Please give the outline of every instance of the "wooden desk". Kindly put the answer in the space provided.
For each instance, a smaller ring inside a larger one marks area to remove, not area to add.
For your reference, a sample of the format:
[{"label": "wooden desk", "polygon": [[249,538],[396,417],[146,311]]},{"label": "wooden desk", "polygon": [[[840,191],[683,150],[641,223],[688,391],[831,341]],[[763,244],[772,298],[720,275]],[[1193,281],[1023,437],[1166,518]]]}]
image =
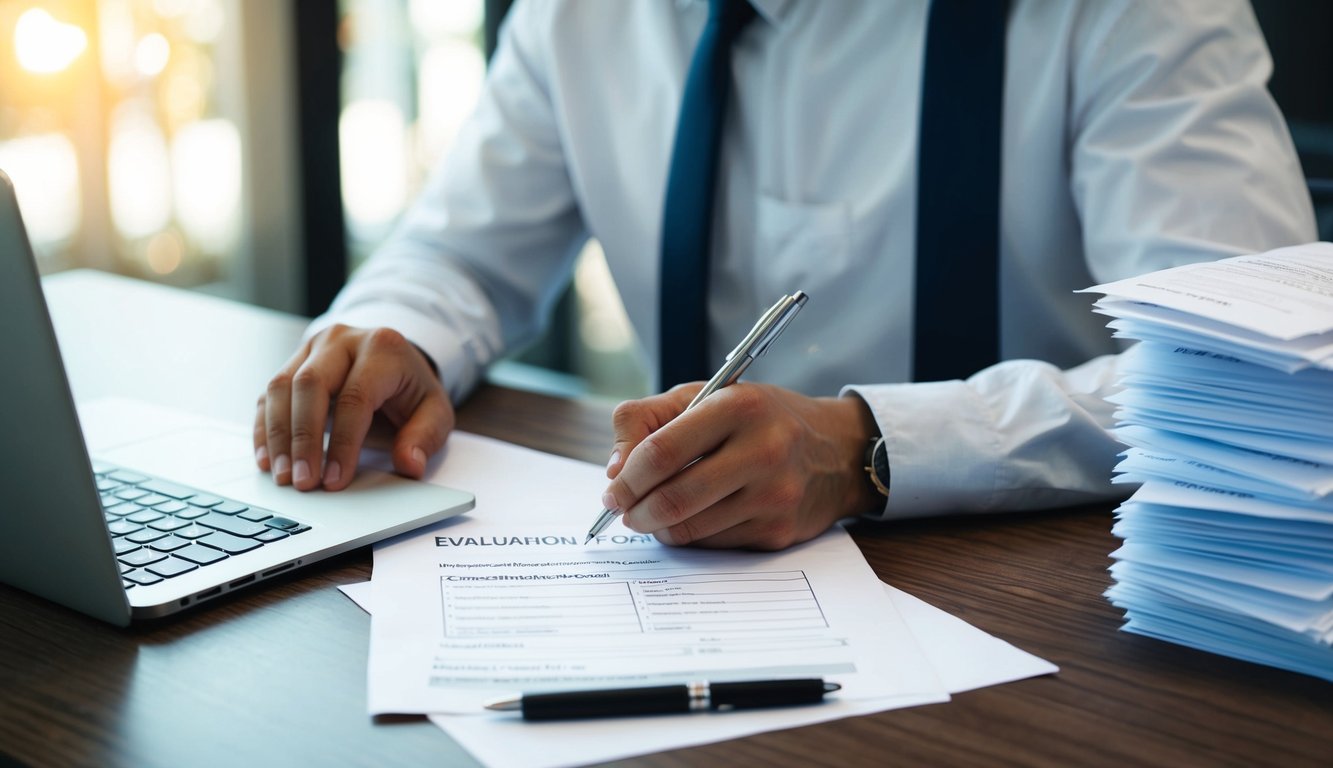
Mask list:
[{"label": "wooden desk", "polygon": [[[1333,765],[1333,684],[1118,633],[1121,615],[1100,596],[1109,583],[1110,508],[1088,508],[1048,514],[995,516],[856,527],[853,534],[881,578],[1061,666],[1061,674],[958,695],[948,704],[900,710],[626,761],[642,766],[751,765],[1168,765]],[[421,717],[374,723],[365,714],[369,618],[333,587],[370,578],[370,553],[364,549],[170,620],[126,630],[113,628],[7,587],[0,587],[0,754],[32,764],[117,766],[472,765],[471,757]],[[288,355],[303,324],[292,318],[95,274],[83,273],[50,278],[46,286],[78,398],[127,393],[221,417],[247,419],[263,380]],[[609,405],[484,387],[460,411],[461,428],[547,451],[601,463],[610,444]],[[90,310],[115,310],[96,324],[88,320]],[[186,373],[171,374],[164,362],[180,362]]]}]

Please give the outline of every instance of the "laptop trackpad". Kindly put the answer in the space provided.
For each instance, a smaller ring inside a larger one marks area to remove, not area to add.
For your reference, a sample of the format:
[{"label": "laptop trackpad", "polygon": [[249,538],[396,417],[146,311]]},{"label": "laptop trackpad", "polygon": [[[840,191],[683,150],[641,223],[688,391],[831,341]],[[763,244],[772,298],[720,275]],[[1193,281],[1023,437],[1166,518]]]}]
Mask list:
[{"label": "laptop trackpad", "polygon": [[203,489],[216,488],[229,481],[258,472],[249,438],[233,432],[204,426],[194,426],[97,452],[97,458],[116,464]]},{"label": "laptop trackpad", "polygon": [[471,507],[470,495],[428,483],[413,481],[373,467],[389,465],[386,457],[372,457],[359,467],[353,484],[337,493],[299,492],[288,486],[277,486],[269,474],[259,470],[254,460],[252,436],[241,426],[214,421],[135,401],[105,400],[79,407],[88,448],[95,458],[195,488],[300,519],[321,521],[325,525],[337,522],[342,530],[378,529],[455,514]]}]

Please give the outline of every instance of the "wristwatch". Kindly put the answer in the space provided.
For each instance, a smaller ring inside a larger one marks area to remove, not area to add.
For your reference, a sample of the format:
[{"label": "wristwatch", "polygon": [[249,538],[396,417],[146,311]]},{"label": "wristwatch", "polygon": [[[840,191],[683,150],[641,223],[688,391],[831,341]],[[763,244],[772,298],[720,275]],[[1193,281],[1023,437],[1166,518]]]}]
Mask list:
[{"label": "wristwatch", "polygon": [[891,476],[886,444],[883,435],[871,440],[865,456],[864,468],[868,476],[878,493],[887,498],[890,494],[890,480]]}]

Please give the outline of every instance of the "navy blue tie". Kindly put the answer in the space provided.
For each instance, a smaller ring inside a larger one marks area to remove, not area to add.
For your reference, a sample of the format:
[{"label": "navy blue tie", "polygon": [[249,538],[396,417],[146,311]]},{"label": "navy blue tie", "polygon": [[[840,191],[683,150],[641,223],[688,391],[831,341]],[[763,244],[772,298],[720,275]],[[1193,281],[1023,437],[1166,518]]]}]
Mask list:
[{"label": "navy blue tie", "polygon": [[999,361],[999,197],[1007,0],[932,0],[927,24],[921,101],[917,206],[914,363],[913,380],[934,381],[962,378]]},{"label": "navy blue tie", "polygon": [[717,168],[723,123],[731,84],[730,46],[744,25],[754,17],[754,9],[747,0],[709,0],[709,17],[694,53],[687,78],[673,146],[662,221],[661,266],[659,303],[660,383],[664,390],[678,383],[709,378],[712,372],[708,355],[707,291]]}]

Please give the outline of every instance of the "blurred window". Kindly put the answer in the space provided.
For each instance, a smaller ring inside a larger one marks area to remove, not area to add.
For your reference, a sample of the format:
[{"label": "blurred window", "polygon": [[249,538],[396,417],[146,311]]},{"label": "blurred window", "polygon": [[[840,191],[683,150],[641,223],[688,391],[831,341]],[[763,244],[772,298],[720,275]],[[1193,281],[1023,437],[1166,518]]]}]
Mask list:
[{"label": "blurred window", "polygon": [[422,185],[431,170],[451,145],[461,124],[476,106],[485,74],[482,0],[341,0],[340,45],[343,51],[342,108],[339,122],[342,192],[353,266],[359,263],[381,242]]},{"label": "blurred window", "polygon": [[[340,0],[340,44],[343,54],[342,109],[339,121],[340,171],[351,266],[358,266],[382,242],[450,146],[460,127],[477,105],[485,75],[485,13],[500,4],[481,0]],[[647,379],[638,356],[638,346],[599,246],[593,241],[580,256],[570,297],[563,301],[550,333],[493,370],[492,378],[511,385],[620,398],[643,394]]]},{"label": "blurred window", "polygon": [[[341,199],[349,266],[358,266],[386,237],[477,104],[485,74],[485,40],[506,5],[502,0],[342,0],[326,6],[256,0],[0,0],[0,168],[12,177],[42,273],[88,267],[205,290],[290,311],[317,310],[324,304],[309,300],[321,241],[302,227],[302,207],[320,209],[302,172],[331,162],[341,176]],[[580,259],[571,293],[562,303],[552,331],[515,359],[556,371],[546,381],[578,383],[551,388],[620,397],[640,394],[646,384],[637,345],[597,243],[591,243]],[[338,158],[300,131],[301,118],[333,121],[304,104],[296,60],[303,45],[341,55],[341,105],[337,116]],[[324,33],[302,21],[301,11],[320,13],[337,13],[336,41],[320,46]],[[514,367],[507,363],[496,368],[501,379]]]},{"label": "blurred window", "polygon": [[220,93],[217,52],[232,30],[223,0],[66,0],[62,2],[0,0],[0,109],[0,168],[12,177],[42,272],[74,267],[90,267],[193,286],[217,280],[240,235],[241,137]]}]

